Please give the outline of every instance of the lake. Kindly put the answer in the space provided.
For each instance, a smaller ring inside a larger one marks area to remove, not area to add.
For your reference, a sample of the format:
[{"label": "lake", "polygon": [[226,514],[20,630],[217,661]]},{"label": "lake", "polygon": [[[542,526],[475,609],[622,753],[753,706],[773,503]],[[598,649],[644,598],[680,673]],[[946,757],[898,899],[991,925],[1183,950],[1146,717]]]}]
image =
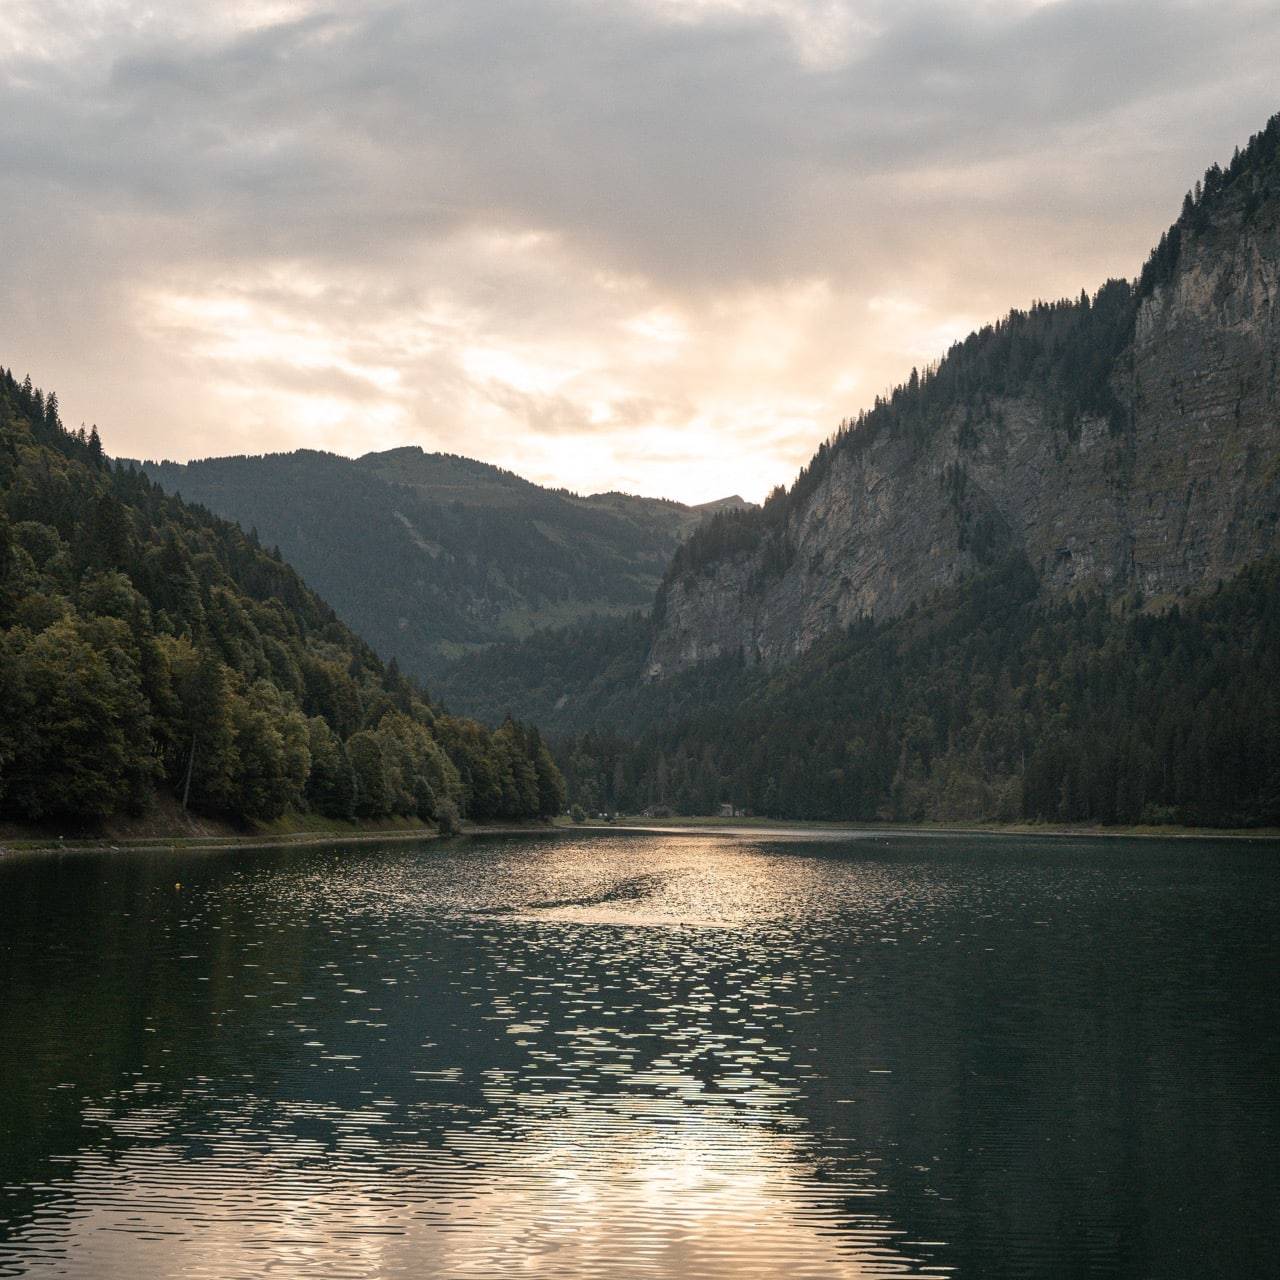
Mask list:
[{"label": "lake", "polygon": [[562,833],[324,848],[37,855],[0,858],[0,1276],[156,1277],[512,1277],[830,1278],[890,1275],[1204,1277],[1270,1275],[1280,1214],[1280,846],[1263,842],[755,832]]}]

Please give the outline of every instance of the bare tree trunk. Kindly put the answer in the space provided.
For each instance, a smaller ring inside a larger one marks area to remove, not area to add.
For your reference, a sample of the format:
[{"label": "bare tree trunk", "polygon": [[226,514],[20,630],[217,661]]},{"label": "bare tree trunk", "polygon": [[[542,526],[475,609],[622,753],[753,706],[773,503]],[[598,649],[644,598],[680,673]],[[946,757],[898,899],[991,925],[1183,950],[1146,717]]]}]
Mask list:
[{"label": "bare tree trunk", "polygon": [[196,735],[194,732],[191,745],[185,779],[182,803],[182,807],[184,811],[187,809],[193,770],[196,742]]}]

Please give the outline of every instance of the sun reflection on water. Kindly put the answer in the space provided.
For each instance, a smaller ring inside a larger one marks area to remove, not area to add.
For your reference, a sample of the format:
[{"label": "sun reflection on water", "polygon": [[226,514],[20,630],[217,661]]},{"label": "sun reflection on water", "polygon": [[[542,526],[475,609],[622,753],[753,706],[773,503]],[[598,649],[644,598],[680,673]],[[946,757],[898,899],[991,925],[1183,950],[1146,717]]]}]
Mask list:
[{"label": "sun reflection on water", "polygon": [[[1116,1081],[1159,1079],[1168,1097],[1203,1099],[1211,1078],[1219,1110],[1203,1114],[1242,1151],[1267,1127],[1254,1122],[1264,1066],[1227,987],[1217,999],[1230,1017],[1204,1020],[1205,976],[1185,946],[1184,910],[1213,911],[1227,881],[1219,867],[1209,897],[1190,898],[1188,873],[1121,872],[1105,860],[1052,863],[1042,854],[988,870],[978,852],[948,863],[925,841],[903,858],[880,836],[808,846],[773,836],[675,835],[490,839],[433,846],[229,855],[184,865],[182,894],[161,854],[81,865],[93,891],[67,893],[77,863],[33,869],[24,888],[30,907],[4,915],[11,942],[0,961],[9,996],[0,1013],[0,1276],[58,1274],[116,1280],[318,1275],[366,1280],[384,1277],[833,1278],[964,1272],[952,1233],[965,1231],[969,1258],[1012,1258],[1011,1274],[1127,1273],[1116,1200],[1096,1174],[1139,1148],[1109,1145],[1138,1112]],[[1260,947],[1276,897],[1274,874],[1230,900],[1232,947]],[[1140,1212],[1161,1227],[1144,1254],[1191,1255],[1181,1219],[1145,1201]],[[1235,1204],[1254,1192],[1221,1163],[1196,1194]],[[1147,1128],[1144,1140],[1168,1162],[1163,1129]],[[1247,997],[1264,1027],[1270,1006],[1260,989]],[[1179,1104],[1177,1143],[1186,1143],[1189,1110]],[[1198,992],[1197,1021],[1183,1014],[1187,990]],[[1263,971],[1223,961],[1214,973]]]}]

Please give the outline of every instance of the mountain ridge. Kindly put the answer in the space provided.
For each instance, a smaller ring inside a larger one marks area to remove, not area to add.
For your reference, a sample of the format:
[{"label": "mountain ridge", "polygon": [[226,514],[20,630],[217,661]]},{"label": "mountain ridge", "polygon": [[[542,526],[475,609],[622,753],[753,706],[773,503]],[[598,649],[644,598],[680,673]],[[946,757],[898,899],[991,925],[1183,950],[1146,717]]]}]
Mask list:
[{"label": "mountain ridge", "polygon": [[704,523],[676,551],[650,615],[542,635],[465,658],[436,685],[444,699],[487,718],[538,708],[576,799],[587,808],[714,813],[721,805],[782,818],[1078,821],[1253,825],[1280,821],[1280,533],[1280,115],[1222,170],[1212,165],[1134,281],[1110,281],[1092,296],[1034,306],[978,331],[823,444],[794,482],[753,511],[723,513]]},{"label": "mountain ridge", "polygon": [[276,545],[303,575],[384,658],[396,657],[406,671],[430,680],[449,657],[553,624],[647,607],[680,537],[717,510],[745,505],[737,496],[697,506],[612,492],[584,496],[540,486],[492,464],[408,445],[355,458],[309,449],[195,460],[189,463],[128,461],[161,486],[257,532],[267,545]]},{"label": "mountain ridge", "polygon": [[646,670],[653,679],[737,650],[749,661],[772,665],[795,658],[825,634],[866,618],[892,618],[1013,550],[1027,555],[1051,598],[1090,588],[1165,596],[1206,588],[1277,547],[1276,408],[1280,379],[1280,116],[1275,116],[1225,170],[1212,165],[1133,283],[1109,280],[1093,297],[1036,305],[975,333],[827,441],[788,490],[776,490],[760,509],[716,516],[679,548],[654,608],[658,626]]}]

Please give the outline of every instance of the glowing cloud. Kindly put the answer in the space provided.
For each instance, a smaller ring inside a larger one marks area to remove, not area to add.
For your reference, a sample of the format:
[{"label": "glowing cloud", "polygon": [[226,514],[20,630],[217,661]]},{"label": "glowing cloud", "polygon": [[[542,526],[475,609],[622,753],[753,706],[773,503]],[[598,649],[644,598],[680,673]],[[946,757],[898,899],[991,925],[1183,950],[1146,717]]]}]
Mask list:
[{"label": "glowing cloud", "polygon": [[85,4],[17,2],[0,33],[0,186],[9,276],[0,322],[0,361],[57,390],[68,420],[96,420],[116,454],[180,457],[310,446],[352,453],[407,443],[466,453],[575,489],[621,488],[702,501],[737,489],[753,499],[789,477],[837,422],[1002,310],[1134,272],[1196,175],[1274,111],[1280,32],[1269,4],[995,0],[888,4],[886,0],[688,0],[355,2],[334,10],[311,0],[189,5],[174,14],[130,0]]}]

